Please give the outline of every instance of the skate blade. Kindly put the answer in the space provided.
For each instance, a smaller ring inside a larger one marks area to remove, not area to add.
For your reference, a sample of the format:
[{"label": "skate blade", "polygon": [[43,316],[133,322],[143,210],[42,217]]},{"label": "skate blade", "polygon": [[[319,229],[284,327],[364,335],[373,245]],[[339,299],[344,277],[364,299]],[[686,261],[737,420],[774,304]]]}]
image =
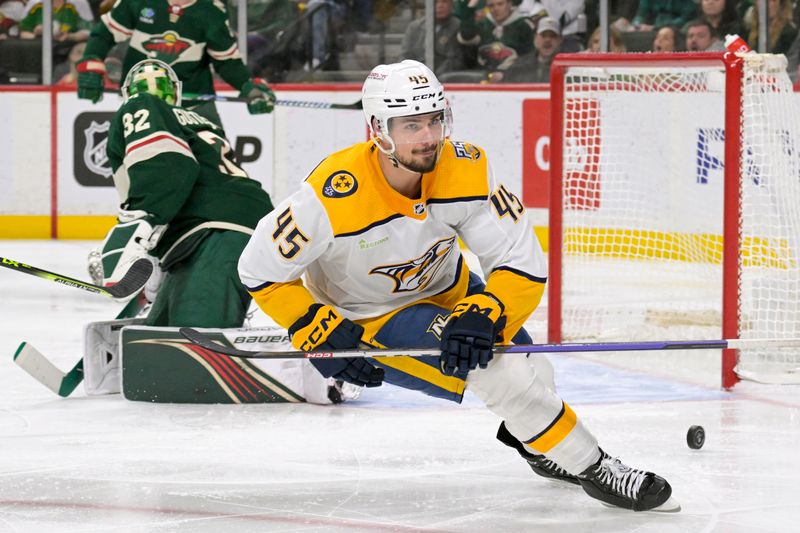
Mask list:
[{"label": "skate blade", "polygon": [[[674,498],[670,497],[668,500],[659,506],[642,512],[670,513],[676,513],[681,511],[681,506]],[[600,503],[606,507],[614,509],[621,509],[620,507],[601,501]]]},{"label": "skate blade", "polygon": [[649,510],[650,512],[671,513],[676,513],[681,511],[681,507],[679,503],[672,496],[668,500],[661,505],[655,508]]}]

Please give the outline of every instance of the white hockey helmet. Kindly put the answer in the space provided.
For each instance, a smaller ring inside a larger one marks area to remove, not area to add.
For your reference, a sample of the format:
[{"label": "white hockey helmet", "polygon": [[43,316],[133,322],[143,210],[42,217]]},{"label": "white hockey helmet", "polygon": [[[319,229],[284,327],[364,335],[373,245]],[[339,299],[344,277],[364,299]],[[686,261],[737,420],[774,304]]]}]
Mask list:
[{"label": "white hockey helmet", "polygon": [[[362,102],[364,114],[368,124],[371,138],[380,149],[388,154],[394,153],[395,143],[389,135],[389,119],[397,117],[426,114],[440,111],[444,113],[445,130],[444,137],[449,137],[452,123],[450,108],[445,96],[443,87],[432,71],[422,63],[414,60],[404,60],[398,63],[378,65],[370,72],[362,87]],[[385,150],[378,142],[379,138],[389,143],[391,148]],[[378,120],[377,130],[373,125],[373,117]]]}]

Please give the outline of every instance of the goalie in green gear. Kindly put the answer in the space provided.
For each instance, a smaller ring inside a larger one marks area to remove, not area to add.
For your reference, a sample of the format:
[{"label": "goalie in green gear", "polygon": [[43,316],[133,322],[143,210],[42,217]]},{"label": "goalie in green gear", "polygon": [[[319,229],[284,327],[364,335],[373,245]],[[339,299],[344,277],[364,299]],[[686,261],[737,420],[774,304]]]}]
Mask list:
[{"label": "goalie in green gear", "polygon": [[124,102],[113,118],[110,128],[107,152],[120,198],[119,224],[112,228],[104,242],[99,260],[90,265],[90,272],[101,276],[104,284],[113,284],[137,258],[149,256],[161,266],[165,275],[145,324],[153,326],[238,327],[242,325],[251,299],[239,280],[237,270],[238,258],[259,220],[273,209],[270,198],[257,181],[251,179],[239,165],[221,127],[195,112],[181,108],[181,82],[171,67],[160,60],[146,59],[131,67],[122,88]]}]

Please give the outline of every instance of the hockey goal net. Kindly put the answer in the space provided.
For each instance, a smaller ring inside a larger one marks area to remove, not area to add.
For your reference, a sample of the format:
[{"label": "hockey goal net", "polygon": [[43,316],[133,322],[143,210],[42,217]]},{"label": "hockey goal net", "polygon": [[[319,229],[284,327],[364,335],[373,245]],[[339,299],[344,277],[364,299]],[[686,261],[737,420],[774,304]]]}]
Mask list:
[{"label": "hockey goal net", "polygon": [[[716,338],[771,339],[800,338],[800,107],[787,75],[785,57],[759,54],[703,53],[697,54],[575,54],[558,56],[552,69],[552,104],[548,327],[550,342],[605,340],[670,340]],[[797,349],[765,349],[722,352],[722,386],[731,388],[741,377],[766,382],[800,382],[800,356]]]}]

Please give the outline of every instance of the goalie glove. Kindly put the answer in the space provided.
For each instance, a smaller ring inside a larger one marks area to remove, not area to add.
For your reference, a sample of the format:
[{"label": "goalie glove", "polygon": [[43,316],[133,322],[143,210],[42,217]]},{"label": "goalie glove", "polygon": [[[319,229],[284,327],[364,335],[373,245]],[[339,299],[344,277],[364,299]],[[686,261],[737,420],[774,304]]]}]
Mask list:
[{"label": "goalie glove", "polygon": [[[333,307],[316,303],[310,306],[308,312],[297,320],[288,330],[293,346],[302,351],[319,351],[358,348],[364,330],[363,327],[341,316]],[[384,377],[383,369],[375,367],[365,358],[332,358],[328,359],[308,358],[312,365],[326,378],[333,377],[359,386],[376,387],[381,385]]]},{"label": "goalie glove", "polygon": [[441,339],[440,369],[444,375],[453,375],[457,373],[465,373],[478,367],[485,369],[493,357],[493,346],[498,335],[505,325],[504,305],[488,293],[479,293],[465,298],[456,304],[442,332]]},{"label": "goalie glove", "polygon": [[247,98],[247,106],[250,114],[258,114],[271,113],[275,107],[276,96],[263,78],[254,78],[244,83],[241,89],[239,97]]},{"label": "goalie glove", "polygon": [[77,84],[78,88],[78,98],[83,99],[88,99],[95,103],[101,100],[103,96],[104,84],[104,77],[106,72],[106,68],[104,62],[98,58],[88,57],[80,61],[76,66],[78,74]]},{"label": "goalie glove", "polygon": [[[154,228],[145,218],[134,218],[144,213],[140,212],[123,212],[119,215],[120,222],[109,231],[101,247],[102,285],[107,286],[114,285],[122,278],[133,263],[140,258],[149,257],[149,251],[154,248],[157,242],[166,226],[158,226]],[[90,271],[92,269],[90,253]]]}]

